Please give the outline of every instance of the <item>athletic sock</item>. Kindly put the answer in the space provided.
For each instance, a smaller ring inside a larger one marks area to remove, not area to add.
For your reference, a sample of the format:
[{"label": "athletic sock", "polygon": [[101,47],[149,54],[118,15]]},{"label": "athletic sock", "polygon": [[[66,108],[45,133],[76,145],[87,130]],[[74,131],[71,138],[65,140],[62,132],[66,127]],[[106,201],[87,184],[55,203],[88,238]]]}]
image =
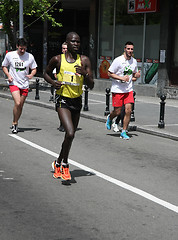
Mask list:
[{"label": "athletic sock", "polygon": [[59,164],[56,160],[56,166],[58,167],[62,164]]},{"label": "athletic sock", "polygon": [[68,164],[63,162],[62,165],[65,166]]}]

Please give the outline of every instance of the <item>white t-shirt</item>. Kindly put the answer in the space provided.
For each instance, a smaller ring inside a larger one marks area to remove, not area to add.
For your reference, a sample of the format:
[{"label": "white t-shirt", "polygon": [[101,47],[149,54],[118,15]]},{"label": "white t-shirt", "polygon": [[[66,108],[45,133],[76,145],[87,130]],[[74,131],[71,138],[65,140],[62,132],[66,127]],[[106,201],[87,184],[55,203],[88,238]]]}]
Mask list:
[{"label": "white t-shirt", "polygon": [[7,53],[2,63],[2,66],[7,67],[9,67],[9,72],[13,79],[13,81],[9,83],[9,80],[8,83],[10,85],[15,85],[18,87],[22,89],[25,89],[29,87],[29,81],[28,77],[25,76],[29,74],[29,69],[33,69],[37,67],[36,61],[35,60],[32,54],[26,52],[21,56],[16,52],[18,51],[13,51]]},{"label": "white t-shirt", "polygon": [[137,61],[132,56],[130,60],[126,60],[124,56],[125,55],[118,56],[120,57],[115,58],[108,70],[112,73],[116,74],[119,76],[129,75],[129,81],[127,82],[122,82],[119,80],[113,79],[112,77],[112,81],[111,92],[116,93],[124,93],[133,91],[133,83],[132,81],[133,73],[135,73],[138,71],[137,68]]},{"label": "white t-shirt", "polygon": [[56,74],[56,68],[54,68],[52,73],[55,74]]}]

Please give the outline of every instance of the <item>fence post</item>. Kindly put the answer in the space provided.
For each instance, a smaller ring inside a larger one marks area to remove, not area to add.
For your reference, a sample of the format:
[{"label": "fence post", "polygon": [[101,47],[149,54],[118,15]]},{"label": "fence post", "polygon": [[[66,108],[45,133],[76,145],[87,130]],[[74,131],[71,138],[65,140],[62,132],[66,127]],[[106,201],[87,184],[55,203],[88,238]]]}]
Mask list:
[{"label": "fence post", "polygon": [[49,101],[53,101],[54,103],[54,86],[52,84],[50,87],[51,95]]},{"label": "fence post", "polygon": [[85,94],[84,103],[83,111],[88,111],[89,110],[88,105],[88,86],[86,85],[84,86],[85,92],[84,90]]},{"label": "fence post", "polygon": [[110,112],[109,108],[110,106],[110,88],[106,88],[106,108],[104,114],[104,116],[107,116]]},{"label": "fence post", "polygon": [[132,109],[130,121],[133,122],[135,122],[135,117],[134,113],[135,107],[135,97],[136,99],[135,95],[136,97],[136,92],[134,91],[133,90],[134,102],[132,105]]},{"label": "fence post", "polygon": [[164,119],[165,107],[165,103],[166,95],[162,94],[164,95],[161,95],[160,100],[161,98],[160,107],[160,117],[158,125],[158,128],[164,128],[165,126]]},{"label": "fence post", "polygon": [[39,100],[40,99],[39,94],[39,79],[36,79],[36,93],[35,100]]}]

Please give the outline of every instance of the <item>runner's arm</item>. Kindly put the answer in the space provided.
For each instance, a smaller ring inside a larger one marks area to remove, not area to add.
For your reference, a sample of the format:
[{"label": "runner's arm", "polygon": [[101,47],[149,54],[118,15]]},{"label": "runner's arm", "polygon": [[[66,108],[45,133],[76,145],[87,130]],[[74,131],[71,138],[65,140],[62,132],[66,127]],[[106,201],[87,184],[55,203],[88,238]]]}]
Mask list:
[{"label": "runner's arm", "polygon": [[129,75],[121,76],[118,75],[109,71],[108,72],[108,76],[114,79],[127,82],[129,81]]},{"label": "runner's arm", "polygon": [[132,81],[136,81],[138,77],[139,78],[141,75],[141,71],[139,70],[138,72],[134,73],[133,74]]},{"label": "runner's arm", "polygon": [[79,71],[77,72],[83,75],[84,77],[84,84],[85,84],[91,89],[93,89],[94,85],[94,81],[93,76],[91,65],[90,59],[86,56],[82,55],[81,58],[81,63],[82,65]]},{"label": "runner's arm", "polygon": [[35,68],[33,69],[32,69],[30,74],[26,75],[29,79],[32,79],[33,78],[37,71],[37,69]]},{"label": "runner's arm", "polygon": [[13,80],[13,79],[9,72],[7,67],[3,66],[2,65],[2,69],[5,74],[7,77],[9,82],[12,82]]},{"label": "runner's arm", "polygon": [[58,70],[59,70],[60,66],[59,67],[61,60],[61,58],[59,54],[58,56],[56,56],[52,57],[48,64],[44,73],[44,79],[49,83],[55,87],[56,89],[60,89],[61,85],[62,84],[58,81],[54,81],[52,78],[52,73],[55,68]]}]

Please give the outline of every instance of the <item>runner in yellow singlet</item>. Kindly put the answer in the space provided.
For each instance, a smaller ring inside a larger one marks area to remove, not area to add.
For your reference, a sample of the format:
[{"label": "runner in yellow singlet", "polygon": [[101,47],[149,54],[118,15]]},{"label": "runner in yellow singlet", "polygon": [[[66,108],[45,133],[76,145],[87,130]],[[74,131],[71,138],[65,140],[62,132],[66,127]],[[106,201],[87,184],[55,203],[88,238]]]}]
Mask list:
[{"label": "runner in yellow singlet", "polygon": [[[80,47],[80,38],[78,34],[74,32],[67,33],[66,41],[68,51],[64,54],[59,55],[55,56],[50,60],[48,65],[44,74],[44,79],[55,87],[57,99],[56,108],[60,120],[65,129],[65,135],[64,140],[62,144],[58,159],[52,163],[52,167],[54,170],[53,178],[61,178],[64,180],[71,180],[71,176],[69,170],[68,157],[69,153],[75,134],[79,121],[80,117],[80,113],[82,106],[82,89],[83,83],[87,85],[91,90],[94,86],[94,83],[91,66],[91,63],[88,57],[77,53]],[[54,68],[56,68],[57,78],[58,81],[54,81],[51,77]]]}]

